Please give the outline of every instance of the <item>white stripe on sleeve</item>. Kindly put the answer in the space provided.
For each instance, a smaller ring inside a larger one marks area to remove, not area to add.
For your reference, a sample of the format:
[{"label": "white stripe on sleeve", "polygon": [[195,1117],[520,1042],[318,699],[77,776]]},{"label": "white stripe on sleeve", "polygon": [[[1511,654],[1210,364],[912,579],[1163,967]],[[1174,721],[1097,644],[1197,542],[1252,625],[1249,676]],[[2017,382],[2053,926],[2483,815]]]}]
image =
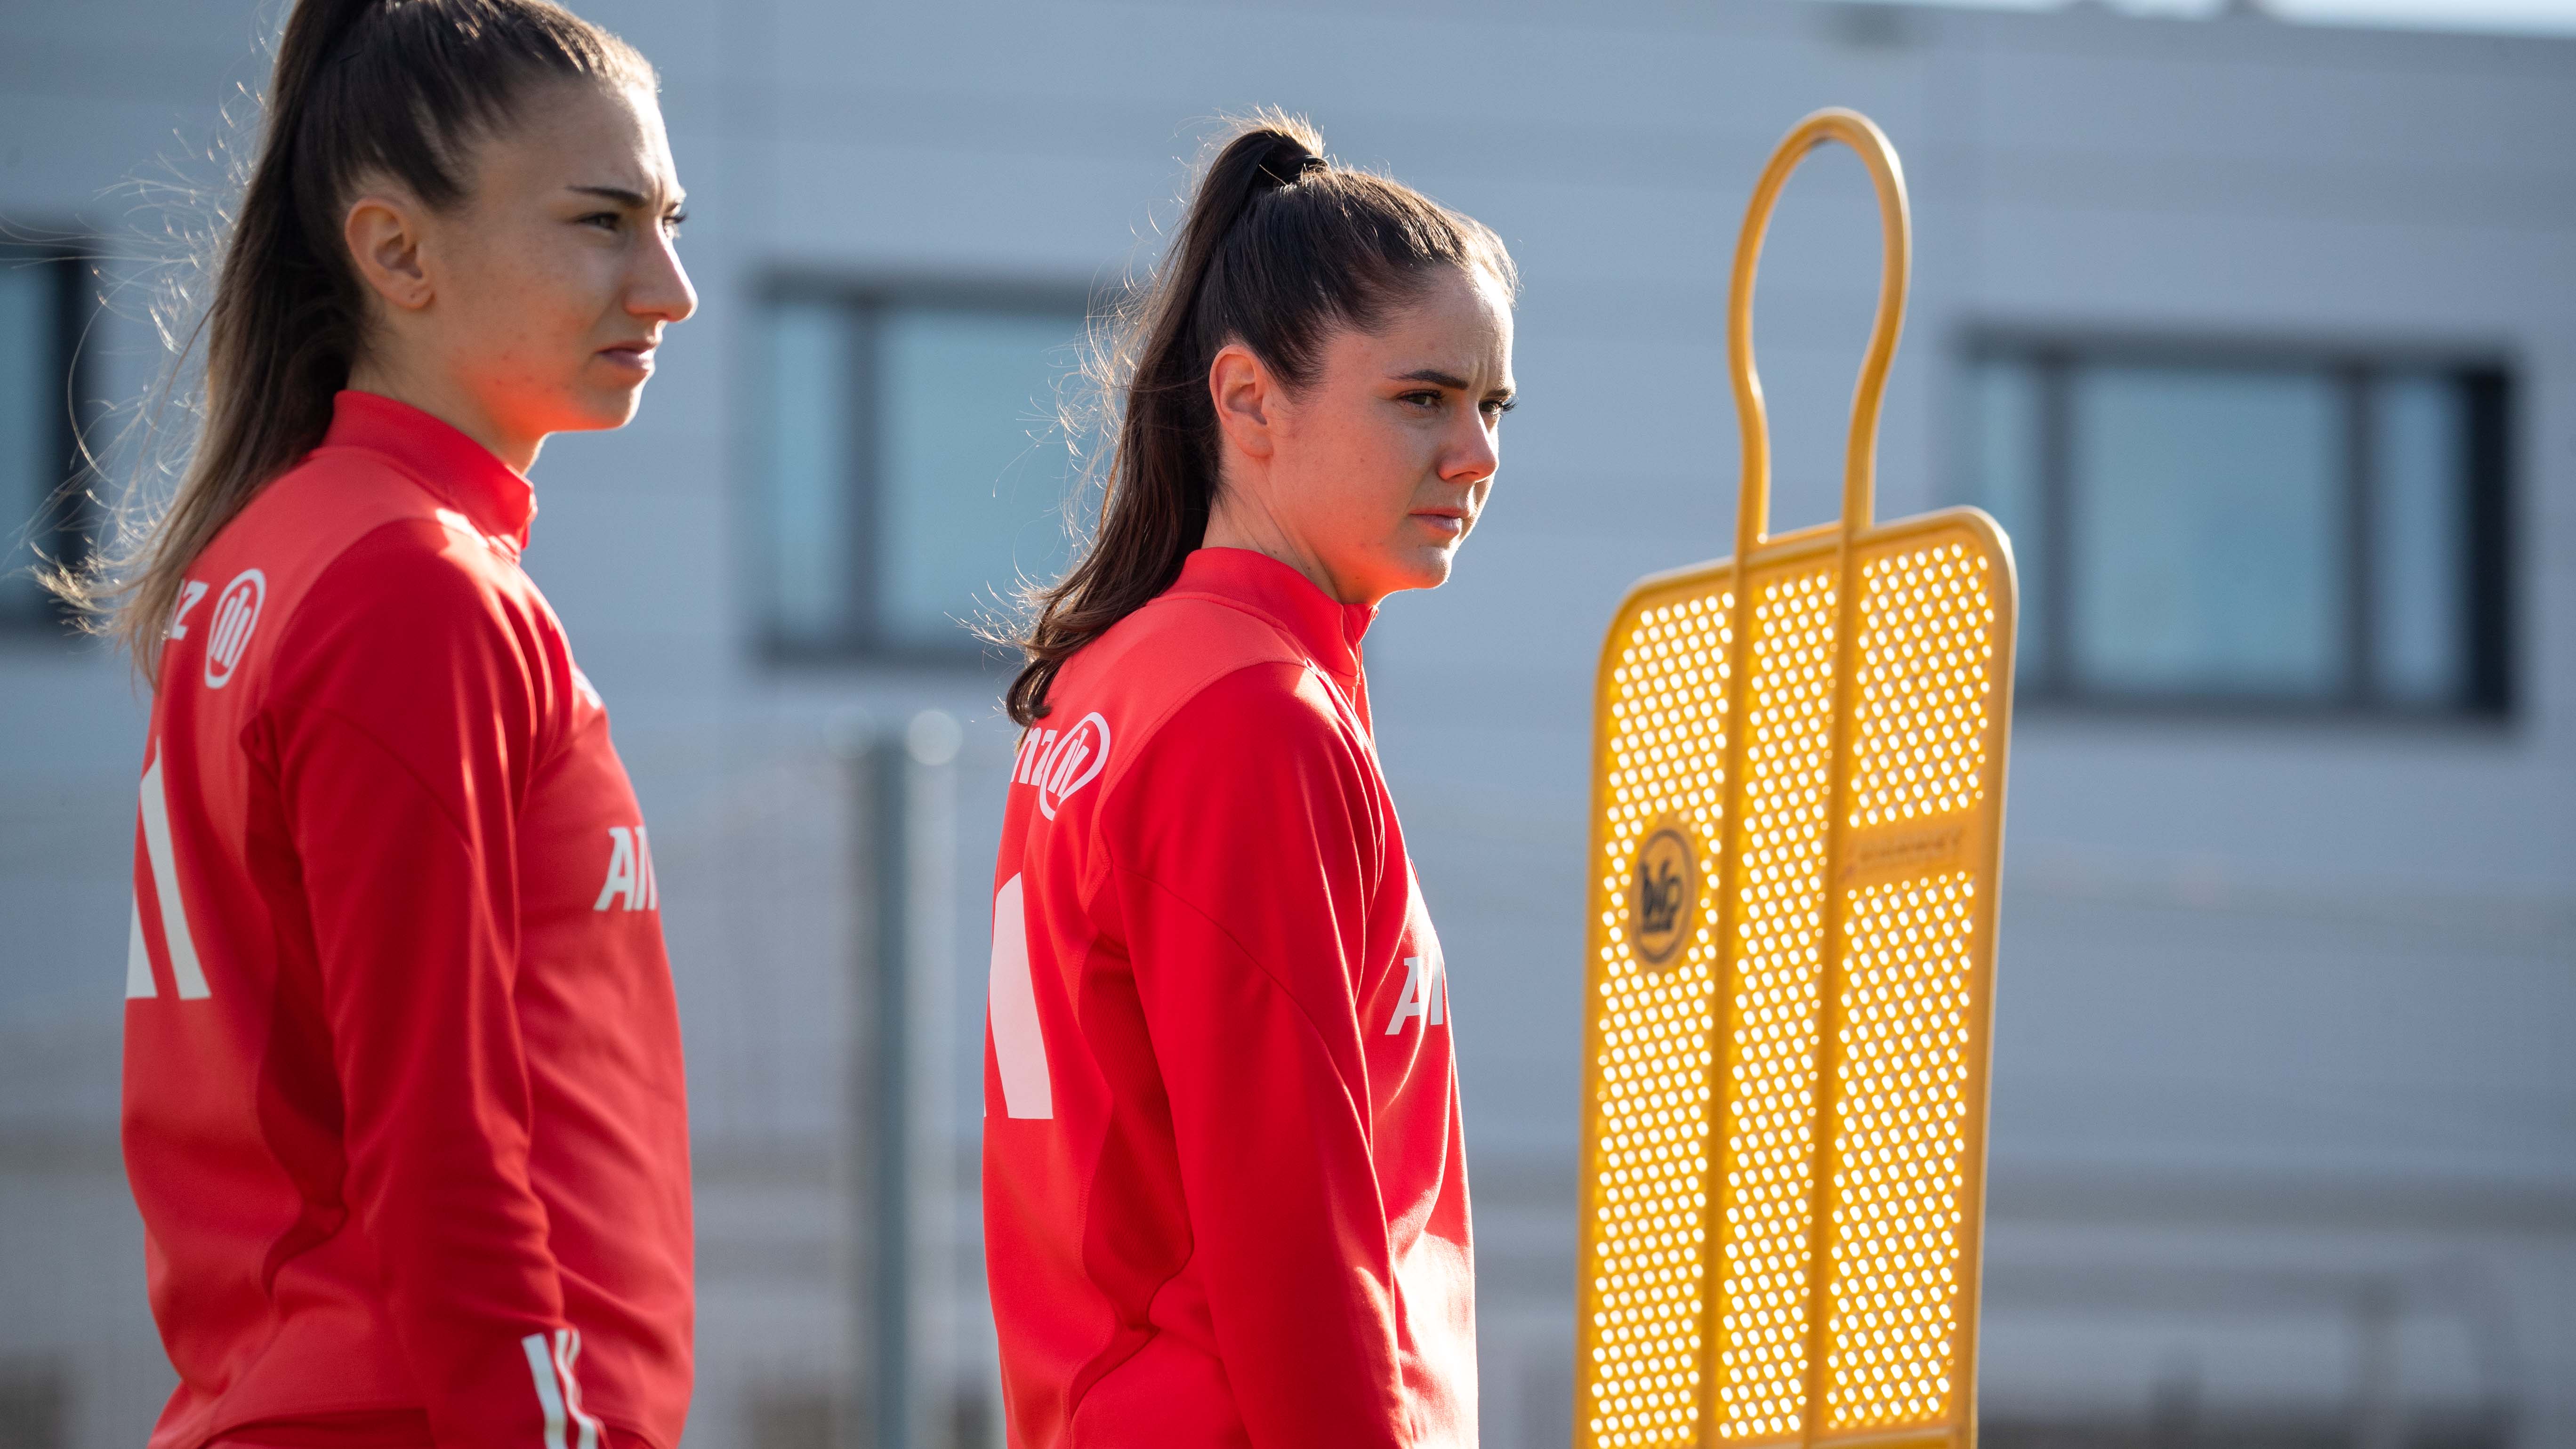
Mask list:
[{"label": "white stripe on sleeve", "polygon": [[129,948],[125,995],[127,999],[150,998],[157,996],[157,988],[151,970],[148,952],[140,920],[139,895],[132,899],[130,906]]},{"label": "white stripe on sleeve", "polygon": [[554,1361],[561,1383],[566,1411],[579,1426],[578,1449],[598,1449],[601,1434],[599,1422],[582,1409],[580,1390],[575,1368],[580,1351],[580,1336],[577,1329],[557,1329],[554,1346]]},{"label": "white stripe on sleeve", "polygon": [[1022,876],[1014,875],[995,896],[993,941],[988,980],[989,1015],[1006,1114],[1009,1118],[1052,1118],[1051,1084],[1045,1042],[1034,993],[1023,906]]},{"label": "white stripe on sleeve", "polygon": [[544,1449],[566,1449],[565,1422],[565,1403],[560,1392],[545,1334],[533,1333],[522,1338],[521,1343],[529,1363],[535,1389],[544,1417]]},{"label": "white stripe on sleeve", "polygon": [[163,784],[162,760],[157,755],[142,779],[141,806],[147,856],[155,887],[177,994],[181,999],[203,999],[211,995],[194,944],[181,891]]}]

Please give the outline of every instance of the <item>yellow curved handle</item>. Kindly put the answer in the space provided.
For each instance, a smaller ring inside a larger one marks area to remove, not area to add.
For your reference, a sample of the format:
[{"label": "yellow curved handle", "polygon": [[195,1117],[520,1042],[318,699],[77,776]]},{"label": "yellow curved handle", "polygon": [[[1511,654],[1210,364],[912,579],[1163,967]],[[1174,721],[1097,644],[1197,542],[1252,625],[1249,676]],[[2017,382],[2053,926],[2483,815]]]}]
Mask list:
[{"label": "yellow curved handle", "polygon": [[1867,117],[1846,108],[1827,108],[1805,117],[1789,132],[1772,155],[1754,191],[1735,253],[1728,317],[1728,347],[1743,446],[1735,557],[1741,565],[1767,536],[1770,483],[1770,441],[1762,389],[1752,354],[1752,301],[1761,248],[1772,211],[1789,176],[1812,150],[1828,141],[1841,141],[1858,153],[1871,172],[1880,206],[1884,240],[1881,285],[1877,311],[1854,397],[1846,457],[1842,514],[1847,537],[1873,523],[1875,448],[1885,381],[1901,329],[1910,272],[1910,213],[1900,161],[1884,135]]}]

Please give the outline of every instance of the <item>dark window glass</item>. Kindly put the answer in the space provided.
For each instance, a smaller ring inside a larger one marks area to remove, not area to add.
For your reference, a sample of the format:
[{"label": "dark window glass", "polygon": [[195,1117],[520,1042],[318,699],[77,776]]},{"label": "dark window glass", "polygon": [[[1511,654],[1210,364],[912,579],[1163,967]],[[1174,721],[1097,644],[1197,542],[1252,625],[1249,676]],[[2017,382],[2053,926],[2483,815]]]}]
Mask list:
[{"label": "dark window glass", "polygon": [[2394,373],[2379,380],[2372,422],[2369,515],[2374,579],[2370,618],[2374,683],[2389,699],[2434,706],[2461,697],[2471,686],[2468,616],[2470,545],[2463,484],[2471,442],[2467,388],[2439,373]]},{"label": "dark window glass", "polygon": [[2036,678],[2056,648],[2054,609],[2034,606],[2036,601],[2054,597],[2055,580],[2050,568],[2051,549],[2042,542],[2045,437],[2044,370],[2022,359],[1994,359],[1972,368],[1971,451],[1966,499],[1992,514],[2013,540],[2022,605],[2016,671],[2023,681]]},{"label": "dark window glass", "polygon": [[776,308],[768,319],[767,448],[763,501],[768,625],[780,642],[826,647],[843,642],[850,628],[857,568],[852,493],[857,482],[857,327],[840,306],[794,303]]},{"label": "dark window glass", "polygon": [[2106,694],[2272,694],[2307,699],[2328,698],[2342,686],[2343,520],[2338,488],[2346,470],[2334,380],[2320,375],[2107,365],[2083,369],[2072,378],[2072,464],[2069,481],[2071,643],[2076,687]]},{"label": "dark window glass", "polygon": [[73,257],[57,251],[0,245],[0,618],[13,625],[42,625],[56,619],[53,604],[29,574],[40,556],[74,562],[86,547],[89,521],[82,496],[64,486],[75,477],[77,460],[72,419],[75,356],[82,295],[80,268]]},{"label": "dark window glass", "polygon": [[2020,683],[2031,694],[2081,700],[2497,712],[2507,706],[2504,517],[2505,376],[2493,367],[2423,366],[2370,357],[2195,354],[2186,348],[2027,343],[1986,345],[1971,357],[1962,496],[1993,513],[2013,537],[2023,592]]},{"label": "dark window glass", "polygon": [[967,626],[1010,597],[1022,579],[1053,580],[1069,559],[1063,511],[1070,470],[1057,417],[1060,390],[1078,363],[1085,318],[1081,301],[1013,306],[861,295],[792,297],[772,305],[765,326],[767,420],[762,499],[764,614],[772,644],[786,654],[972,655],[978,647]]}]

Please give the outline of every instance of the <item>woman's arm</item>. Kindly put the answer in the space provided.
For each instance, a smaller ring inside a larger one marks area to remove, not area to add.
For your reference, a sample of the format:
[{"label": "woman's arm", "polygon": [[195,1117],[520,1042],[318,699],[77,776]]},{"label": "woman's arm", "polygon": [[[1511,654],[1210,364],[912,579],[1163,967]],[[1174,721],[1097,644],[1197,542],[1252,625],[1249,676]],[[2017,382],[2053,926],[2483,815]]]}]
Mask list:
[{"label": "woman's arm", "polygon": [[348,1206],[379,1252],[392,1317],[440,1445],[479,1448],[584,1442],[568,1364],[557,1365],[557,1331],[566,1326],[545,1211],[528,1180],[531,1103],[514,999],[518,910],[517,810],[543,739],[537,702],[543,646],[526,614],[495,587],[489,561],[456,554],[482,546],[423,526],[394,526],[363,539],[316,581],[282,639],[268,744],[309,910],[344,1114]]},{"label": "woman's arm", "polygon": [[1167,1090],[1193,1242],[1191,1262],[1204,1281],[1226,1376],[1256,1446],[1395,1446],[1412,1441],[1401,1387],[1391,1251],[1371,1153],[1368,1092],[1356,1009],[1368,906],[1382,884],[1381,839],[1362,762],[1332,714],[1322,681],[1289,665],[1260,665],[1209,686],[1159,729],[1104,810],[1118,903],[1155,1057]]}]

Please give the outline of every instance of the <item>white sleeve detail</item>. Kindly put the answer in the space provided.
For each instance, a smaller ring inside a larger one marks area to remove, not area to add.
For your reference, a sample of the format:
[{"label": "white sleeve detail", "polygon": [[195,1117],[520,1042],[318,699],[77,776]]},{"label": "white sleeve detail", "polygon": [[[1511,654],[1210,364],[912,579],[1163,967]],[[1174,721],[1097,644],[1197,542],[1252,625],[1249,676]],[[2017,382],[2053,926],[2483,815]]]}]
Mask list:
[{"label": "white sleeve detail", "polygon": [[1052,1089],[1044,1036],[1037,1008],[1026,931],[1022,877],[1015,874],[997,893],[994,909],[993,941],[988,980],[988,1009],[1006,1115],[1013,1118],[1052,1118]]},{"label": "white sleeve detail", "polygon": [[152,974],[148,952],[140,920],[139,894],[130,901],[129,947],[125,995],[127,999],[151,998],[157,996],[157,988]]},{"label": "white sleeve detail", "polygon": [[567,1449],[565,1403],[559,1387],[544,1333],[530,1333],[520,1341],[529,1363],[535,1390],[543,1415],[544,1449]]},{"label": "white sleeve detail", "polygon": [[193,942],[177,869],[163,783],[162,759],[157,755],[142,779],[141,808],[146,848],[177,994],[182,999],[205,999],[211,994]]},{"label": "white sleeve detail", "polygon": [[581,1347],[579,1330],[567,1328],[556,1331],[554,1343],[554,1361],[561,1384],[567,1414],[579,1427],[577,1449],[599,1449],[600,1425],[596,1418],[587,1414],[582,1407],[580,1387],[575,1370]]}]

